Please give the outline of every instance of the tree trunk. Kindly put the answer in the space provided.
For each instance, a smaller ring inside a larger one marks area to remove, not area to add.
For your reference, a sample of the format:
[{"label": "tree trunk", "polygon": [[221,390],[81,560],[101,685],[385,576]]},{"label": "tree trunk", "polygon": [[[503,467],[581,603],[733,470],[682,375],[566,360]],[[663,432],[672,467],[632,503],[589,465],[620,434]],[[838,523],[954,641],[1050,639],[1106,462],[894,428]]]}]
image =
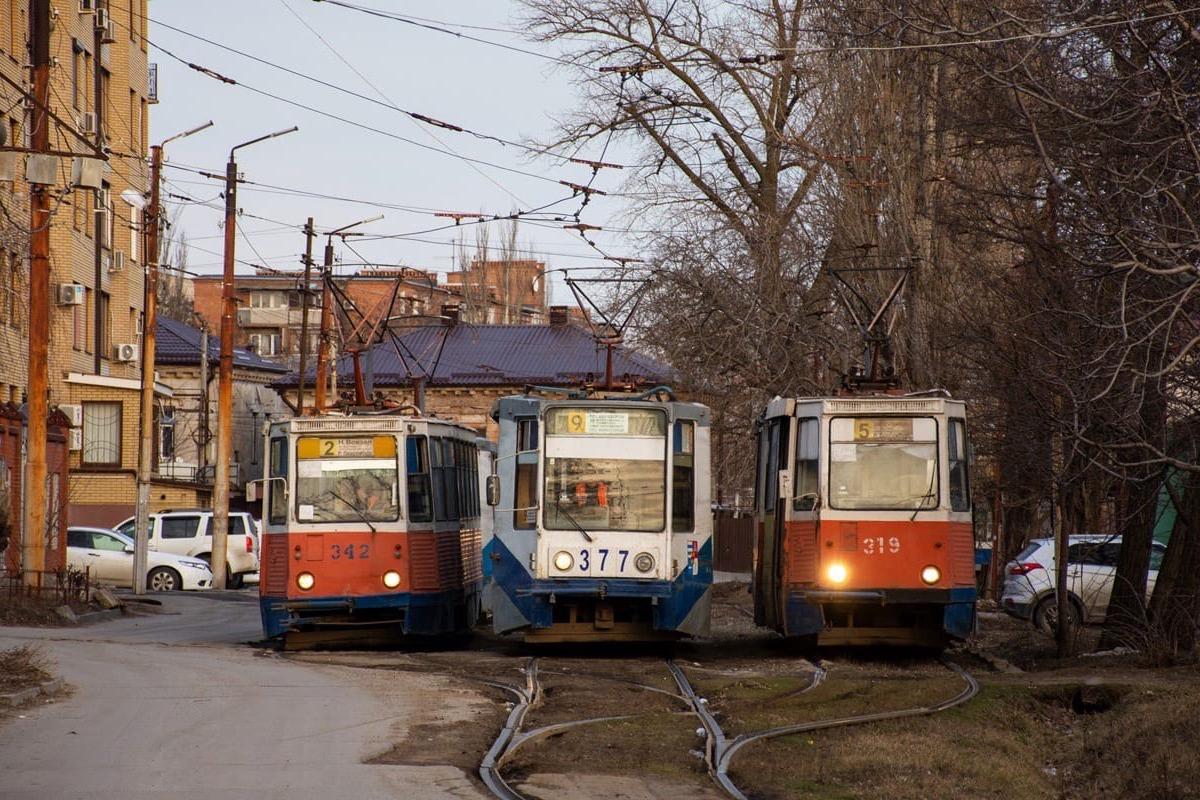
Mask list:
[{"label": "tree trunk", "polygon": [[1189,654],[1196,648],[1198,628],[1200,624],[1200,478],[1192,476],[1171,494],[1178,513],[1150,602],[1150,616],[1153,630],[1161,637],[1166,651],[1163,655],[1173,659]]},{"label": "tree trunk", "polygon": [[1122,542],[1099,649],[1108,649],[1119,646],[1140,646],[1146,643],[1148,617],[1145,600],[1150,553],[1161,471],[1141,475],[1141,479],[1127,486],[1120,521]]}]

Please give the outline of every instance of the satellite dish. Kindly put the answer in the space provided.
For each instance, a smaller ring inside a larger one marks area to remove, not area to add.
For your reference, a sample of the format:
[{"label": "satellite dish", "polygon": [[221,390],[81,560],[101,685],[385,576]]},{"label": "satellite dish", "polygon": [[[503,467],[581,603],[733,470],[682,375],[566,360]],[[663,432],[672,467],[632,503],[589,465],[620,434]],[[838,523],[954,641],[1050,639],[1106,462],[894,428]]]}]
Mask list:
[{"label": "satellite dish", "polygon": [[120,194],[122,200],[132,207],[142,210],[146,207],[147,202],[143,194],[129,187]]}]

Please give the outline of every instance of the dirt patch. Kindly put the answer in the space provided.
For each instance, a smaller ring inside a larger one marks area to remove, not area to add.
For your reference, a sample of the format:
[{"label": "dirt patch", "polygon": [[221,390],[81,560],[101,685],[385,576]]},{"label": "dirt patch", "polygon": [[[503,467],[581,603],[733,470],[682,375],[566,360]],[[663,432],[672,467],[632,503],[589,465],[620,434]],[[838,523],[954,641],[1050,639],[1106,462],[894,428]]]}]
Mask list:
[{"label": "dirt patch", "polygon": [[[697,736],[698,721],[691,714],[655,712],[640,714],[634,718],[600,722],[570,729],[547,739],[520,747],[504,766],[505,779],[520,791],[532,794],[540,787],[541,797],[564,797],[545,792],[547,780],[554,786],[563,783],[551,777],[567,775],[591,784],[606,777],[612,781],[606,793],[591,796],[622,796],[614,792],[618,787],[631,782],[639,789],[628,796],[717,797],[710,784],[703,760],[703,740]],[[653,786],[673,788],[673,794],[658,794]]]},{"label": "dirt patch", "polygon": [[[6,592],[0,595],[0,626],[51,627],[62,627],[74,625],[57,614],[55,609],[64,604],[60,598],[29,597],[21,594],[10,594]],[[97,610],[97,607],[78,601],[67,603],[76,614]]]},{"label": "dirt patch", "polygon": [[48,659],[41,649],[33,645],[25,645],[0,651],[0,694],[10,693],[40,685],[51,679],[50,667]]}]

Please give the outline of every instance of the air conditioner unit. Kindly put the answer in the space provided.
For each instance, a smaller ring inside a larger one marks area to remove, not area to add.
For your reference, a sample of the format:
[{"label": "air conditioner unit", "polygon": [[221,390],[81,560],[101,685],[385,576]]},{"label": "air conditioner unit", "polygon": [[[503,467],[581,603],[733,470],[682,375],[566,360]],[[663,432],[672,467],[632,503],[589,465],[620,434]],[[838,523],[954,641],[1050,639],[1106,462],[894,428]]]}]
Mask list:
[{"label": "air conditioner unit", "polygon": [[68,418],[71,427],[78,428],[82,426],[83,414],[82,405],[76,404],[63,404],[58,406],[59,410]]},{"label": "air conditioner unit", "polygon": [[84,112],[79,115],[78,122],[79,132],[84,135],[91,135],[95,134],[97,129],[95,112]]},{"label": "air conditioner unit", "polygon": [[138,359],[139,349],[137,343],[122,343],[113,345],[114,355],[114,360],[120,362],[133,362]]},{"label": "air conditioner unit", "polygon": [[107,267],[109,273],[119,273],[125,268],[126,255],[124,251],[118,250],[113,252]]},{"label": "air conditioner unit", "polygon": [[107,44],[113,43],[116,41],[114,24],[106,8],[96,8],[95,28],[101,31],[101,42]]},{"label": "air conditioner unit", "polygon": [[58,304],[68,306],[83,305],[85,301],[85,287],[81,284],[67,283],[58,285]]},{"label": "air conditioner unit", "polygon": [[72,162],[72,185],[78,188],[87,188],[97,190],[102,188],[104,162],[95,158],[75,157]]},{"label": "air conditioner unit", "polygon": [[83,433],[81,428],[73,428],[69,430],[69,449],[72,451],[81,451],[83,448]]}]

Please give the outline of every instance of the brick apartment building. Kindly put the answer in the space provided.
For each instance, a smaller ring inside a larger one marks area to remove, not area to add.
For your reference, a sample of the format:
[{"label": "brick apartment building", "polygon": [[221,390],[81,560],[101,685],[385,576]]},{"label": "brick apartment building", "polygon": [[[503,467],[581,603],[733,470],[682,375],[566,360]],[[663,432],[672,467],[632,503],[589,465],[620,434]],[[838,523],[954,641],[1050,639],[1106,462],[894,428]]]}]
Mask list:
[{"label": "brick apartment building", "polygon": [[531,259],[480,260],[473,259],[466,270],[448,273],[445,286],[458,298],[461,319],[465,322],[487,324],[526,324],[544,322],[546,305],[545,282],[546,263]]},{"label": "brick apartment building", "polygon": [[[144,252],[140,211],[121,199],[126,189],[144,195],[148,189],[148,111],[156,96],[151,82],[146,39],[146,0],[109,0],[105,2],[57,4],[51,32],[50,111],[93,143],[110,147],[110,159],[58,157],[54,172],[50,246],[51,286],[49,362],[49,402],[64,408],[77,424],[70,453],[69,522],[106,524],[133,512],[138,447]],[[26,153],[0,151],[0,384],[0,399],[21,402],[27,390],[28,327],[29,221]],[[29,90],[30,5],[28,0],[6,0],[0,8],[0,73]],[[0,124],[6,126],[8,145],[25,149],[30,145],[29,102],[8,83],[0,83]],[[49,146],[55,151],[93,155],[63,124],[52,125]],[[172,487],[164,486],[153,497],[176,503]],[[94,43],[98,22],[105,22],[99,51]],[[94,88],[97,69],[102,87],[99,98]],[[160,397],[170,397],[170,388],[159,385]],[[98,117],[103,139],[97,142]]]},{"label": "brick apartment building", "polygon": [[[362,269],[353,275],[335,277],[334,283],[359,310],[370,314],[388,303],[399,281],[393,316],[411,317],[415,324],[437,321],[450,308],[465,321],[501,323],[537,323],[545,320],[544,264],[534,260],[473,262],[469,271],[450,273],[445,284],[439,284],[435,272],[403,267],[381,267]],[[234,345],[293,368],[298,366],[303,315],[301,290],[302,273],[282,275],[275,271],[235,277],[238,311]],[[222,304],[222,276],[201,276],[193,279],[193,301],[196,314],[214,331],[219,330]],[[310,297],[308,354],[315,358],[321,313],[319,290]],[[353,327],[359,318],[355,315],[352,321],[343,316],[339,328]],[[335,298],[334,311],[341,314],[340,305]]]}]

